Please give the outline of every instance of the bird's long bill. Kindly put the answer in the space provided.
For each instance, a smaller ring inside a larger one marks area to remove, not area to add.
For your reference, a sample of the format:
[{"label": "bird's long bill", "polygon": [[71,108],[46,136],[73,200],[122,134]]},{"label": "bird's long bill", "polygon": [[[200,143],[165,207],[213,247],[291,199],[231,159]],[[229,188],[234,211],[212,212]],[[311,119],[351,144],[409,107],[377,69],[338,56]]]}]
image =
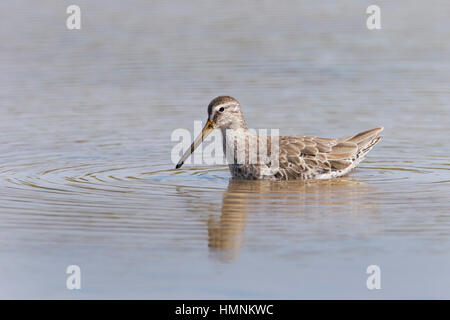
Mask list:
[{"label": "bird's long bill", "polygon": [[176,166],[176,169],[180,168],[183,165],[185,161],[194,151],[204,140],[214,129],[214,125],[213,124],[209,119],[202,130],[201,134],[197,137],[191,145],[190,147],[183,155]]}]

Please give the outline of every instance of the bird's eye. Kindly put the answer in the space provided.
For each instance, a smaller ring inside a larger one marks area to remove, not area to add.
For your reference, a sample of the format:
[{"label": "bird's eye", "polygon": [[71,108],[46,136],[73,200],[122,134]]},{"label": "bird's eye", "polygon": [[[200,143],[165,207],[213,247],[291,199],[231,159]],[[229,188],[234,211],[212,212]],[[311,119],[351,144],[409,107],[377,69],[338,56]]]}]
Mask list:
[{"label": "bird's eye", "polygon": [[219,108],[219,112],[223,112],[224,111],[224,107],[220,107],[222,108]]}]

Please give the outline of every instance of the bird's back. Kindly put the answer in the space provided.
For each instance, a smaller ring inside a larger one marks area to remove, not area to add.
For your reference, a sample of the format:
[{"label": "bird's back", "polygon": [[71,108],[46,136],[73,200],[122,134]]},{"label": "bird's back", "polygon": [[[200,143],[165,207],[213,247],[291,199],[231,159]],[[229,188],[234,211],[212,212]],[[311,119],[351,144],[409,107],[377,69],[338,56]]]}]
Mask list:
[{"label": "bird's back", "polygon": [[305,137],[279,136],[279,168],[273,177],[278,180],[305,179],[326,179],[344,176],[354,169],[365,156],[382,138],[378,134],[384,129],[381,127],[359,133],[350,137],[338,139],[311,137],[303,136]]}]

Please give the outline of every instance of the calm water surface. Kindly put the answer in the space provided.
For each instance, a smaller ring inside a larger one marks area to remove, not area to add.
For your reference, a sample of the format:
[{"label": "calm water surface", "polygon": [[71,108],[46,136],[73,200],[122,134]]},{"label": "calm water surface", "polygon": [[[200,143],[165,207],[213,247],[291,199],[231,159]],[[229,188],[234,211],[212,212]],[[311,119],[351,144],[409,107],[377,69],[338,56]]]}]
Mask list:
[{"label": "calm water surface", "polygon": [[[212,3],[208,1],[126,2],[77,1],[82,10],[82,31],[70,31],[65,28],[66,1],[4,1],[0,5],[0,298],[416,298],[450,298],[450,141],[450,26],[448,1],[378,1],[382,9],[382,31],[369,31],[365,26],[366,1],[277,2],[263,1]],[[279,128],[282,135],[296,134],[332,137],[347,136],[382,124],[384,139],[351,176],[333,181],[311,182],[266,182],[232,181],[226,166],[188,166],[173,171],[171,132],[179,127],[193,131],[193,121],[206,119],[206,107],[211,98],[226,93],[239,99],[250,128]],[[82,271],[82,291],[66,290],[66,266],[78,264]],[[381,290],[366,289],[366,268],[373,263],[382,267]]]}]

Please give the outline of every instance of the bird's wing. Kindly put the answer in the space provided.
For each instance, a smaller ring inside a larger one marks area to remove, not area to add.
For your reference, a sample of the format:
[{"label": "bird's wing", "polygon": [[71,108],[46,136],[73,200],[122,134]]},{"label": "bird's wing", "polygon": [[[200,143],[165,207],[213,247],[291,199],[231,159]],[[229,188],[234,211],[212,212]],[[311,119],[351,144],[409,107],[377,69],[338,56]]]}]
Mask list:
[{"label": "bird's wing", "polygon": [[341,171],[349,168],[354,162],[358,158],[363,156],[378,142],[381,137],[376,137],[383,128],[375,128],[347,138],[339,139],[313,137],[305,136],[301,137],[293,136],[279,136],[279,165],[281,178],[289,179],[298,178],[306,178],[320,174],[328,174],[334,171]]}]

